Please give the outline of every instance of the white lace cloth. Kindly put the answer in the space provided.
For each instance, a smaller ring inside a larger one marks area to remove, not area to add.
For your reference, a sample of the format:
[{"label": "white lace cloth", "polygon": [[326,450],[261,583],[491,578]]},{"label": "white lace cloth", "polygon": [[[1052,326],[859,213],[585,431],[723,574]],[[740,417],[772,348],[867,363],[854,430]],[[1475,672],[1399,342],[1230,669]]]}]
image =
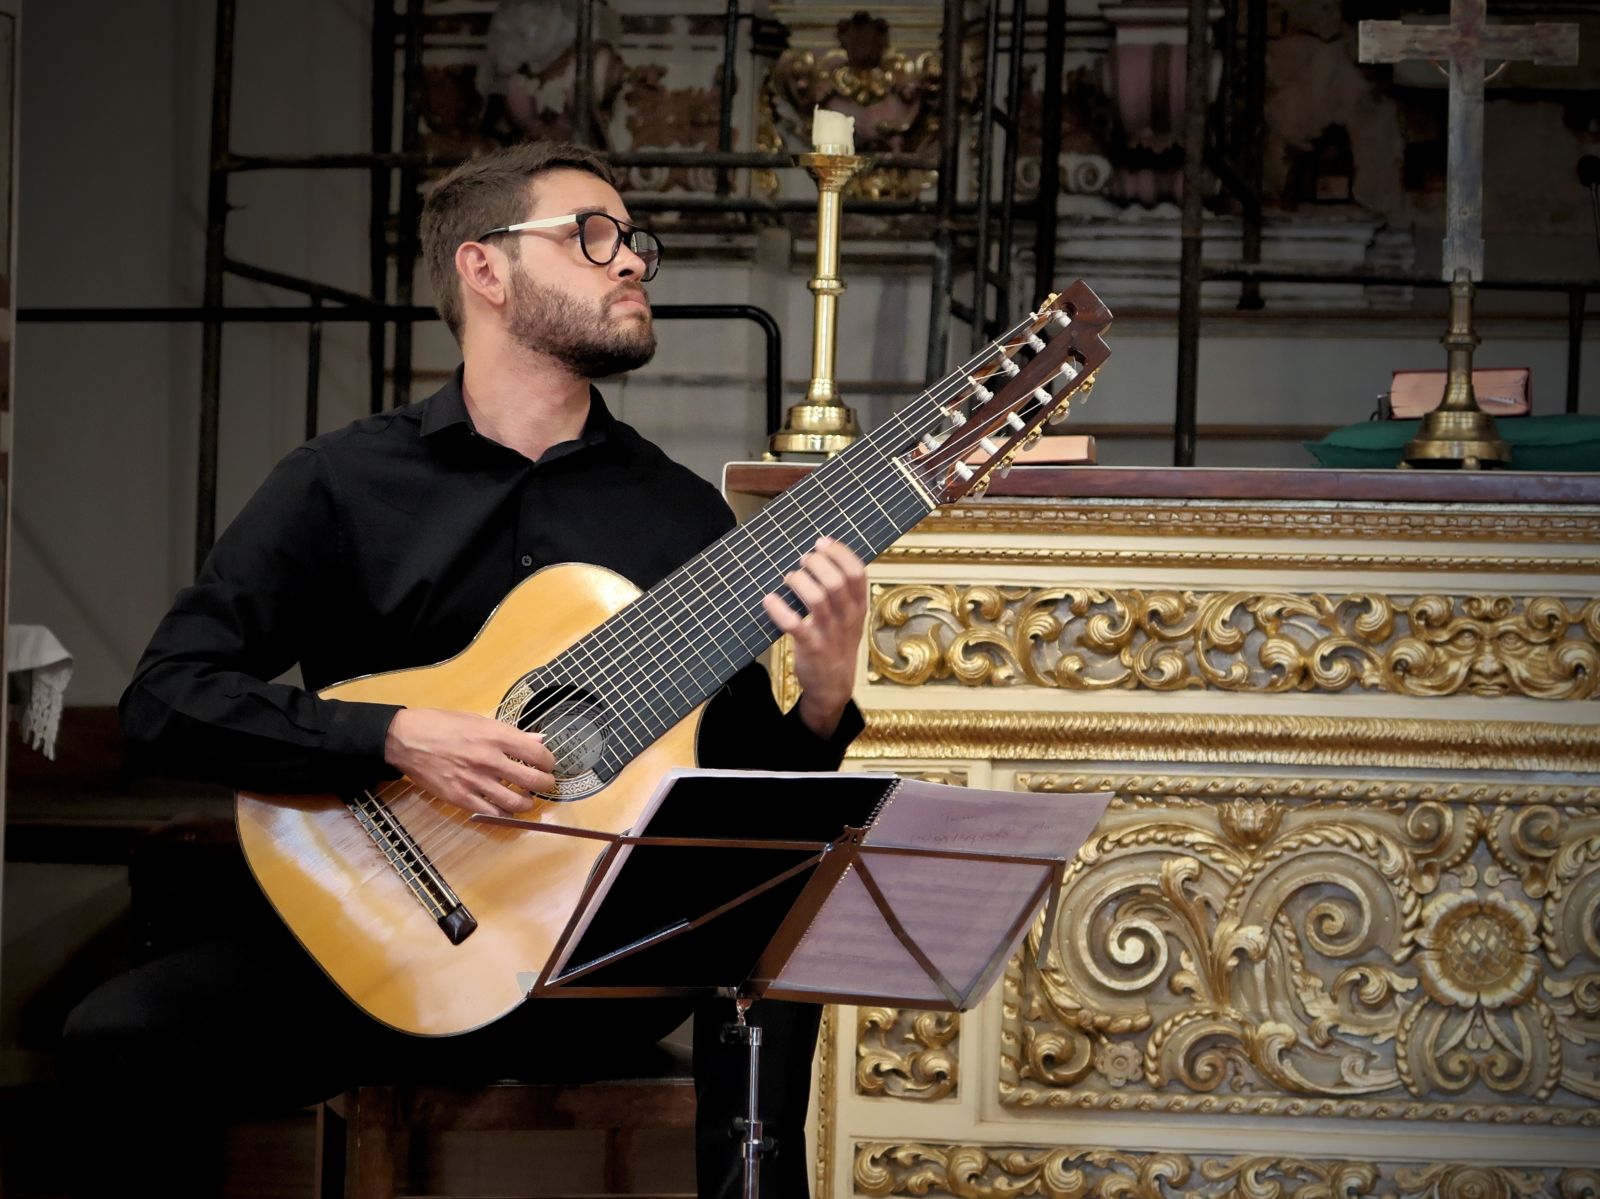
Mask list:
[{"label": "white lace cloth", "polygon": [[26,743],[53,759],[64,695],[73,671],[73,657],[46,627],[33,625],[7,625],[4,650],[12,715],[20,727]]}]

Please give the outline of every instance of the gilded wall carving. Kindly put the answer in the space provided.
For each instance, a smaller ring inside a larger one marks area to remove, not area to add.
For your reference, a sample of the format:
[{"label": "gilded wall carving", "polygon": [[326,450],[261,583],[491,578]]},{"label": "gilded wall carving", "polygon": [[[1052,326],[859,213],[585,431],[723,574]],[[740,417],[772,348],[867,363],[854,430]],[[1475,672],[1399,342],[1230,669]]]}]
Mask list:
[{"label": "gilded wall carving", "polygon": [[1226,713],[1207,715],[1154,713],[994,712],[957,709],[869,709],[865,711],[867,728],[851,747],[852,758],[865,759],[1056,761],[1082,760],[1307,764],[1355,763],[1371,766],[1489,770],[1600,771],[1600,726],[1531,722],[1279,716]]},{"label": "gilded wall carving", "polygon": [[1580,1168],[1517,1168],[1439,1163],[1420,1165],[1262,1155],[1233,1155],[1137,1152],[1106,1149],[887,1143],[868,1141],[855,1143],[853,1178],[857,1193],[875,1197],[940,1193],[975,1199],[1036,1195],[1051,1199],[1175,1199],[1180,1196],[1225,1196],[1229,1199],[1351,1199],[1379,1194],[1388,1199],[1593,1199],[1600,1194],[1600,1171]]},{"label": "gilded wall carving", "polygon": [[1021,566],[1064,570],[1081,567],[1147,567],[1161,569],[1223,568],[1230,569],[1408,570],[1513,573],[1600,574],[1600,558],[1488,555],[1473,553],[1442,555],[1392,553],[1308,552],[1151,548],[1091,548],[1076,546],[986,546],[895,545],[876,560],[885,567],[898,565]]},{"label": "gilded wall carving", "polygon": [[1567,505],[1456,505],[1433,507],[1421,505],[1265,501],[1044,499],[1030,502],[995,498],[940,507],[916,527],[915,533],[1042,536],[1077,535],[1140,535],[1156,537],[1349,537],[1374,540],[1573,544],[1600,545],[1600,511]]},{"label": "gilded wall carving", "polygon": [[1600,1125],[1600,808],[1594,786],[1543,784],[1409,784],[1349,778],[1232,781],[1021,775],[1016,785],[1035,791],[1113,788],[1120,797],[1068,873],[1047,968],[1036,965],[1038,928],[1006,974],[1000,1091],[1003,1104],[1034,1107]]},{"label": "gilded wall carving", "polygon": [[1547,699],[1588,699],[1600,683],[1600,600],[1592,597],[1451,595],[1390,596],[1378,593],[1210,592],[1122,588],[916,584],[875,584],[869,621],[869,667],[871,680],[909,687],[947,681],[970,687],[1027,685],[1070,690],[1211,690],[1266,693],[1293,691],[1340,692],[1350,688],[1412,696],[1524,696]]},{"label": "gilded wall carving", "polygon": [[960,1014],[885,1007],[857,1008],[856,1090],[859,1094],[911,1100],[932,1101],[956,1096],[959,1081],[957,1043],[960,1025]]}]

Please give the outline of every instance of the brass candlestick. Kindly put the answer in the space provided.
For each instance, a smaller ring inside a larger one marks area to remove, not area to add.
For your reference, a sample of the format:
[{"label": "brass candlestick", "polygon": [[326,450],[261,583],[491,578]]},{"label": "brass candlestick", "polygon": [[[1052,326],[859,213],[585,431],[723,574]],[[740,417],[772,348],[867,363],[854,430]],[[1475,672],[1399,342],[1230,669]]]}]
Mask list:
[{"label": "brass candlestick", "polygon": [[1403,467],[1454,467],[1473,469],[1506,465],[1511,457],[1508,445],[1499,437],[1493,418],[1478,407],[1472,381],[1472,362],[1474,350],[1481,340],[1473,329],[1473,286],[1466,268],[1459,268],[1451,285],[1450,328],[1441,341],[1448,351],[1448,381],[1442,405],[1424,417],[1417,436],[1403,448]]},{"label": "brass candlestick", "polygon": [[816,273],[808,285],[815,297],[811,379],[804,402],[789,408],[783,428],[769,439],[772,454],[795,453],[831,454],[843,449],[859,437],[861,431],[855,413],[840,401],[834,377],[837,341],[838,297],[846,286],[838,276],[842,200],[841,190],[851,177],[870,163],[870,157],[834,151],[836,147],[821,147],[818,151],[798,156],[798,163],[808,169],[819,185]]}]

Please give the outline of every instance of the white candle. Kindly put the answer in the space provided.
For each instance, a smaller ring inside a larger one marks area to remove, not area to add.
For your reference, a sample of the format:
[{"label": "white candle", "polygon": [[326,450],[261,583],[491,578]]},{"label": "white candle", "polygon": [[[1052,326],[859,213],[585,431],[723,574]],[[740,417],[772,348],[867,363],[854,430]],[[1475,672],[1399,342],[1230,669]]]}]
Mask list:
[{"label": "white candle", "polygon": [[812,136],[814,148],[823,153],[854,155],[854,117],[820,107],[815,107]]}]

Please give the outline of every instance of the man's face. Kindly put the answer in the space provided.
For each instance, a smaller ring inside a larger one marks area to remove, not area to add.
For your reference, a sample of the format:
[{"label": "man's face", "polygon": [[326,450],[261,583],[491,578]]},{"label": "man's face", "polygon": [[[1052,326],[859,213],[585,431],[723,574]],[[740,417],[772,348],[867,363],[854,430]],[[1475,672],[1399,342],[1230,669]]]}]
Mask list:
[{"label": "man's face", "polygon": [[[640,280],[644,265],[625,245],[618,247],[616,257],[604,267],[587,260],[580,245],[576,224],[520,233],[519,262],[513,265],[508,316],[511,335],[527,349],[554,357],[582,378],[601,378],[640,367],[652,358],[656,346],[648,300]],[[590,172],[562,168],[539,176],[534,185],[537,201],[524,219],[534,220],[568,213],[600,210],[626,222],[629,216],[616,191]],[[603,259],[606,246],[591,243],[591,252]]]}]

